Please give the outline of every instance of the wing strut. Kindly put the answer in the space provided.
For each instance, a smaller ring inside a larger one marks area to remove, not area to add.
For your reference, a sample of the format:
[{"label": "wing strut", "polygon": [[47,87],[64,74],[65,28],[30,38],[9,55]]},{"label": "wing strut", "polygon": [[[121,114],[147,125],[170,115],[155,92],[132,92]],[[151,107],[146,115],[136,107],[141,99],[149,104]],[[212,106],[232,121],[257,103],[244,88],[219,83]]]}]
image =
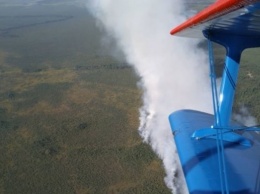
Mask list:
[{"label": "wing strut", "polygon": [[214,120],[214,124],[213,128],[217,129],[216,130],[216,138],[217,148],[218,158],[219,172],[220,176],[221,190],[222,194],[229,194],[228,180],[227,177],[225,159],[223,141],[223,130],[220,129],[221,125],[221,119],[219,109],[219,103],[217,90],[216,79],[215,69],[214,60],[214,56],[212,44],[211,40],[208,39],[209,62],[210,68],[211,85],[212,91],[213,104],[214,114],[215,115]]},{"label": "wing strut", "polygon": [[[221,188],[222,194],[228,194],[229,192],[226,164],[223,141],[233,142],[237,142],[242,145],[250,147],[251,146],[251,142],[245,138],[238,134],[233,132],[237,129],[230,130],[230,122],[232,111],[233,101],[235,92],[239,69],[239,64],[242,51],[246,48],[253,47],[257,45],[259,46],[260,42],[254,40],[255,38],[250,39],[247,36],[246,40],[241,36],[230,36],[226,34],[222,35],[218,33],[211,32],[208,30],[204,32],[204,36],[208,39],[209,61],[212,92],[214,115],[214,125],[210,128],[196,130],[192,135],[193,138],[200,139],[206,137],[212,138],[216,139],[218,157],[218,161],[220,178]],[[212,44],[211,40],[222,45],[226,48],[227,54],[222,78],[222,82],[219,96],[217,91],[215,70],[214,65],[214,58]]]}]

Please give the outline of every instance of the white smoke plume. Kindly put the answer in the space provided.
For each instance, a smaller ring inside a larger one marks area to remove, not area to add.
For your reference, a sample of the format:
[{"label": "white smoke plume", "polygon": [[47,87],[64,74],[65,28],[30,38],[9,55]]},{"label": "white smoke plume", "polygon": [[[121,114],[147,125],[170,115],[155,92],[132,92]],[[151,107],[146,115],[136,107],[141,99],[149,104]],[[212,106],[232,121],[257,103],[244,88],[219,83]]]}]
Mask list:
[{"label": "white smoke plume", "polygon": [[169,31],[175,26],[185,20],[183,0],[166,0],[162,1],[158,0],[88,0],[87,6],[98,20],[100,25],[105,29],[107,36],[115,39],[118,45],[122,50],[128,63],[134,66],[135,70],[141,78],[140,85],[143,89],[143,105],[140,109],[140,124],[139,131],[145,142],[149,143],[162,160],[166,171],[165,183],[171,189],[173,193],[185,193],[185,187],[181,185],[180,178],[176,179],[176,173],[179,174],[178,169],[178,160],[168,119],[170,113],[179,109],[194,109],[209,112],[211,112],[211,95],[207,64],[207,58],[204,52],[197,47],[198,40],[170,36]]},{"label": "white smoke plume", "polygon": [[233,118],[234,120],[239,122],[240,123],[248,127],[250,126],[254,126],[257,125],[257,119],[251,115],[247,107],[243,105],[242,105],[239,110],[238,112],[233,114]]}]

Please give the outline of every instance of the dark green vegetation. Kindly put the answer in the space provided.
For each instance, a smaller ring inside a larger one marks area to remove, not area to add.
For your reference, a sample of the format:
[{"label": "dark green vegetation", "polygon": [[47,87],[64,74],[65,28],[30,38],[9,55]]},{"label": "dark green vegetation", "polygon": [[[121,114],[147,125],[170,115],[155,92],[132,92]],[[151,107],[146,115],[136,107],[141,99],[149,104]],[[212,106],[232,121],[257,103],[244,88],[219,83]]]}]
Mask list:
[{"label": "dark green vegetation", "polygon": [[26,7],[6,7],[0,8],[0,151],[0,193],[14,194],[87,193],[170,193],[163,182],[164,172],[160,161],[147,145],[142,143],[137,131],[138,125],[138,109],[141,103],[140,92],[136,86],[137,78],[130,67],[123,63],[101,53],[99,42],[101,33],[96,29],[93,20],[84,9],[74,7],[58,6],[60,7],[35,6],[30,8]]},{"label": "dark green vegetation", "polygon": [[237,93],[235,100],[235,104],[234,108],[235,112],[239,107],[244,106],[248,108],[250,113],[256,118],[259,123],[260,119],[260,86],[260,50],[259,48],[255,48],[253,49],[248,49],[243,52],[241,62],[240,72],[238,80]]}]

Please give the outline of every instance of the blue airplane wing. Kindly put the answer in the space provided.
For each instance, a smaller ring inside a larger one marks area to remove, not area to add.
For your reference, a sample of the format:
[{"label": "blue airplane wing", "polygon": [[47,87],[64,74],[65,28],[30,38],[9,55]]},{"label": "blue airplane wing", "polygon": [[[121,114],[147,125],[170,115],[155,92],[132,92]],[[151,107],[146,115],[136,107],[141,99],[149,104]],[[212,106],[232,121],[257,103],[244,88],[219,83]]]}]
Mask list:
[{"label": "blue airplane wing", "polygon": [[[209,40],[223,45],[227,51],[221,86],[219,94],[216,88],[216,82],[214,76],[211,77],[212,89],[212,96],[214,107],[214,115],[194,110],[180,110],[171,114],[169,120],[174,137],[180,160],[185,177],[189,192],[193,194],[221,194],[225,193],[240,194],[255,194],[260,193],[260,141],[259,128],[255,127],[246,127],[233,122],[231,118],[233,101],[236,87],[241,54],[244,49],[254,47],[260,47],[260,5],[259,1],[251,0],[219,0],[214,3],[172,30],[171,35],[194,37],[205,37]],[[215,66],[210,59],[211,75],[214,75],[213,67]]]}]

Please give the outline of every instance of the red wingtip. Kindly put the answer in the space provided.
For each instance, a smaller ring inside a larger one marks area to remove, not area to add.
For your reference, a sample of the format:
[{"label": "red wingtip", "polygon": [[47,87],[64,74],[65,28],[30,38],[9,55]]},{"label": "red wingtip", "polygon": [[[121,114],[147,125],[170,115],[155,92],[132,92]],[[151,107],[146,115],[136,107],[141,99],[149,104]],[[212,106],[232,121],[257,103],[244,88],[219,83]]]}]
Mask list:
[{"label": "red wingtip", "polygon": [[253,3],[260,0],[219,0],[214,3],[200,12],[196,15],[187,20],[183,23],[170,31],[171,36],[172,35],[176,34],[185,29],[188,28],[195,26],[201,23],[215,18],[231,12],[236,10],[240,8]]}]

